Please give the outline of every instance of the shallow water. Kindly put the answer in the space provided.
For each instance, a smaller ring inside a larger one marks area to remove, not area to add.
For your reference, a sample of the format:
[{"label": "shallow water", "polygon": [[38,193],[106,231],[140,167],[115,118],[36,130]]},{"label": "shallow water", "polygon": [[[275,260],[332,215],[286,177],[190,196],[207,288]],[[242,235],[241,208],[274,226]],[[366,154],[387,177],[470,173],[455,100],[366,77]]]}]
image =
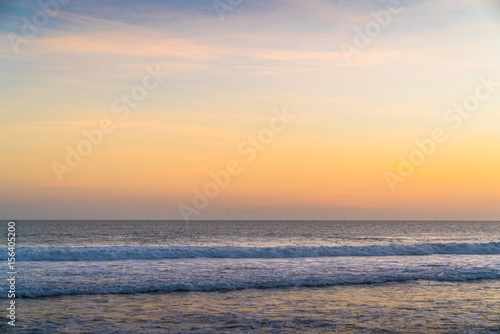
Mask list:
[{"label": "shallow water", "polygon": [[[278,333],[296,332],[341,333],[500,333],[500,223],[494,222],[247,222],[83,221],[17,222],[16,332],[33,333],[214,333],[235,332]],[[0,303],[7,305],[7,285],[0,287]],[[1,330],[10,330],[3,322]],[[5,251],[0,258],[6,260]]]},{"label": "shallow water", "polygon": [[127,295],[119,294],[68,296],[20,300],[21,319],[19,324],[26,328],[23,332],[30,333],[216,333],[252,332],[259,333],[302,333],[306,332],[333,333],[499,333],[500,327],[500,281],[466,282],[436,282],[423,280],[401,283],[346,285],[319,288],[251,289],[233,291],[156,293]]}]

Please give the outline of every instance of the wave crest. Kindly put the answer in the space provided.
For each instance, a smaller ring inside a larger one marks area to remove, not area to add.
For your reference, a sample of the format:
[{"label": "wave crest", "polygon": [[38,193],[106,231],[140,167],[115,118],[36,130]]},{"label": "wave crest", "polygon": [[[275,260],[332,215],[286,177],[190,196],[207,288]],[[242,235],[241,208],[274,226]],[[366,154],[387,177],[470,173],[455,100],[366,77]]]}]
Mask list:
[{"label": "wave crest", "polygon": [[[360,256],[398,256],[446,254],[489,255],[500,254],[500,242],[491,242],[487,243],[428,243],[411,245],[399,244],[360,246],[293,246],[271,247],[235,247],[231,246],[217,247],[183,246],[118,246],[96,247],[18,247],[16,253],[16,261],[102,261],[125,260],[149,260],[172,259],[205,258],[289,258],[312,257],[337,257]],[[1,261],[6,260],[7,252],[2,252]]]}]

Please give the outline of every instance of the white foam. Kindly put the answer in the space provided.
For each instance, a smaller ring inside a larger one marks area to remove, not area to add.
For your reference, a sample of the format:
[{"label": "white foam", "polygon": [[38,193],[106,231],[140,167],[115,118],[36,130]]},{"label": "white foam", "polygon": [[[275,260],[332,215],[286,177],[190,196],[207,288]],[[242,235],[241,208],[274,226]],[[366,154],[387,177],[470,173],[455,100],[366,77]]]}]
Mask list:
[{"label": "white foam", "polygon": [[369,277],[354,277],[338,279],[327,278],[317,279],[297,279],[267,280],[251,282],[214,282],[192,283],[185,282],[165,283],[147,283],[112,286],[86,285],[82,284],[73,284],[69,286],[54,286],[42,288],[34,286],[28,287],[24,287],[18,291],[17,297],[42,297],[64,295],[97,294],[129,294],[155,292],[207,291],[278,288],[301,287],[320,287],[350,284],[370,284],[392,282],[404,282],[418,280],[449,281],[451,282],[486,279],[500,279],[500,273],[484,272],[471,272],[469,273],[451,274],[447,275],[411,274],[384,275]]},{"label": "white foam", "polygon": [[[374,256],[398,256],[444,254],[454,254],[485,255],[500,254],[500,242],[490,242],[488,243],[430,243],[409,245],[405,244],[376,245],[366,246],[322,246],[318,247],[296,246],[268,247],[229,247],[171,246],[125,246],[91,247],[17,247],[16,261],[101,261],[124,260],[149,260],[195,258],[285,258],[318,257]],[[3,251],[0,260],[6,260],[7,251]]]}]

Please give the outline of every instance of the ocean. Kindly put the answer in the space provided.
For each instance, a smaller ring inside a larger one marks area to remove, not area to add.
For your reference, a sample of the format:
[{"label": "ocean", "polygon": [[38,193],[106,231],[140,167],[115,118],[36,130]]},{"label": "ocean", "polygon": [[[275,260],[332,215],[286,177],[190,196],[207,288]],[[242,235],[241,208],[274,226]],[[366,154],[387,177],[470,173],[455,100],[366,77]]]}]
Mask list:
[{"label": "ocean", "polygon": [[4,319],[0,325],[0,331],[7,333],[362,333],[500,333],[500,222],[464,221],[122,221],[16,221],[16,327],[8,325],[8,315],[7,221],[2,222],[5,247],[0,259],[4,263],[0,293]]}]

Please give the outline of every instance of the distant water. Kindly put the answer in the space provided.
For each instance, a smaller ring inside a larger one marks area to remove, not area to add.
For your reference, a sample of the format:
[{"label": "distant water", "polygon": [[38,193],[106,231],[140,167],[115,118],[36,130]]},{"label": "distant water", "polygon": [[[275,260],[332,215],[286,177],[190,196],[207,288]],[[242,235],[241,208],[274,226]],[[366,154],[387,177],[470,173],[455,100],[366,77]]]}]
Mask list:
[{"label": "distant water", "polygon": [[[306,332],[415,332],[500,333],[500,222],[432,222],[284,221],[192,222],[154,221],[18,221],[17,226],[18,296],[18,329],[28,333],[74,332],[91,333],[135,333]],[[1,301],[6,305],[7,283],[0,286]],[[7,225],[3,221],[2,226],[6,241]],[[0,258],[5,263],[7,254],[3,251]],[[2,323],[0,330],[8,328]]]}]

